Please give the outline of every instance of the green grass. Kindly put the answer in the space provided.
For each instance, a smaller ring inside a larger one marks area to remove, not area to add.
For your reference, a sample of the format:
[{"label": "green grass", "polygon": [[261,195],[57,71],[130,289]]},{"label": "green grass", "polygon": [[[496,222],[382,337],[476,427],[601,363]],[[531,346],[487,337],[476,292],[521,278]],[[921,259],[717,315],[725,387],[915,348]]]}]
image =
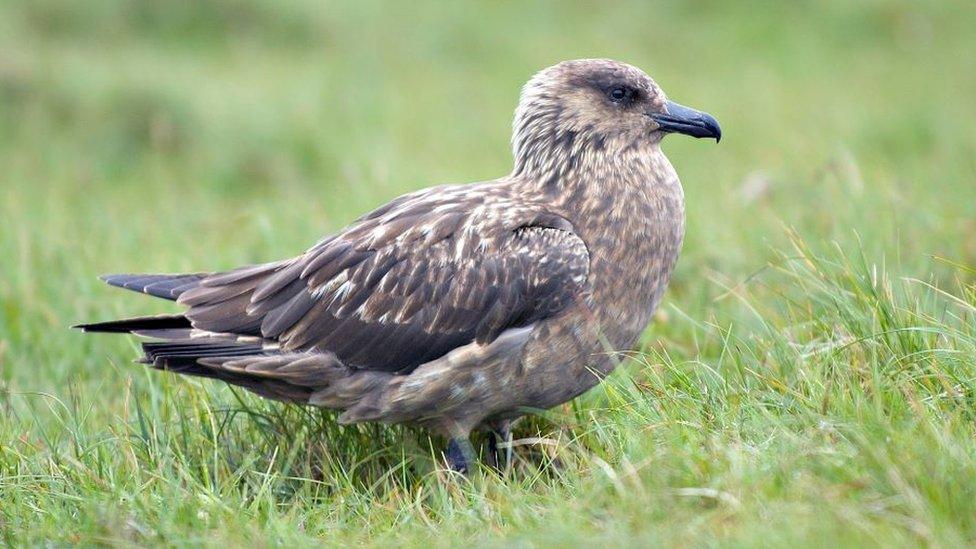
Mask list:
[{"label": "green grass", "polygon": [[[212,2],[38,0],[0,3],[0,533],[5,544],[242,545],[346,543],[576,545],[971,545],[976,542],[976,66],[976,12],[968,2],[676,3],[486,3]],[[675,100],[714,113],[727,136],[719,145],[672,137],[665,147],[684,182],[688,204],[687,242],[667,298],[641,349],[604,385],[574,402],[519,424],[516,437],[543,441],[519,447],[512,472],[455,478],[438,469],[433,445],[422,432],[377,426],[339,427],[329,413],[271,403],[212,382],[175,378],[131,365],[137,344],[124,338],[85,336],[66,328],[79,321],[169,310],[168,305],[104,287],[94,276],[104,272],[218,269],[293,255],[362,212],[404,191],[439,183],[492,178],[507,173],[509,125],[519,86],[536,70],[565,58],[616,57],[647,69]]]}]

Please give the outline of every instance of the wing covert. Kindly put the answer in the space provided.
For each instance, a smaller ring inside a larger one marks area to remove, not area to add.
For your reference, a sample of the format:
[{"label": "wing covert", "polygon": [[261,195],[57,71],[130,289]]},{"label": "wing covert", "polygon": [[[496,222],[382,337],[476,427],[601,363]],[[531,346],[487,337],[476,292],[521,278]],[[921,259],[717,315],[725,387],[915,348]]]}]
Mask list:
[{"label": "wing covert", "polygon": [[200,288],[181,296],[180,301],[190,306],[187,315],[196,327],[220,332],[227,326],[258,327],[262,337],[278,340],[285,351],[321,350],[331,352],[352,367],[403,373],[471,342],[488,343],[506,329],[525,325],[558,313],[580,295],[587,277],[590,262],[586,247],[567,220],[538,206],[530,207],[502,201],[488,202],[467,198],[463,187],[401,197],[394,207],[387,206],[363,218],[343,232],[320,243],[296,259],[266,268],[251,284],[246,277],[219,275],[234,281],[217,293],[234,307],[243,307],[239,314],[216,319],[214,291],[223,285],[203,282]]}]

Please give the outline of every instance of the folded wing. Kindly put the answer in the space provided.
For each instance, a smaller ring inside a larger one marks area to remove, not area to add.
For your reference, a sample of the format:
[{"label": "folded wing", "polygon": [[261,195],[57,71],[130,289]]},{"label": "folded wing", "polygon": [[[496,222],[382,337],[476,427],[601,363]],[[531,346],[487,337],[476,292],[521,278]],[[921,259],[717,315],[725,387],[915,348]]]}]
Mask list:
[{"label": "folded wing", "polygon": [[404,373],[469,342],[489,343],[507,328],[524,326],[559,313],[582,294],[588,272],[589,258],[586,247],[566,219],[538,207],[501,199],[469,196],[463,187],[436,188],[402,198],[362,218],[345,231],[322,242],[295,260],[241,269],[208,277],[180,295],[179,302],[189,307],[186,315],[195,328],[215,332],[248,334],[279,341],[281,352],[322,351],[332,353],[343,363],[354,368]]}]

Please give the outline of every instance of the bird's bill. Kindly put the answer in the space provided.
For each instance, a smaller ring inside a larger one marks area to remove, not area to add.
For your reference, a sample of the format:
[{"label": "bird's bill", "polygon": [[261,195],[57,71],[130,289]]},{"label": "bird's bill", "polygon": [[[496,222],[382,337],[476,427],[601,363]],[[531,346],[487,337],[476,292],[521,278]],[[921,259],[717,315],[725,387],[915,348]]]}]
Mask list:
[{"label": "bird's bill", "polygon": [[666,106],[667,111],[663,113],[653,113],[649,115],[659,126],[659,130],[668,133],[679,133],[699,138],[713,138],[718,142],[721,137],[721,129],[717,120],[709,114],[679,104],[672,101],[667,101]]}]

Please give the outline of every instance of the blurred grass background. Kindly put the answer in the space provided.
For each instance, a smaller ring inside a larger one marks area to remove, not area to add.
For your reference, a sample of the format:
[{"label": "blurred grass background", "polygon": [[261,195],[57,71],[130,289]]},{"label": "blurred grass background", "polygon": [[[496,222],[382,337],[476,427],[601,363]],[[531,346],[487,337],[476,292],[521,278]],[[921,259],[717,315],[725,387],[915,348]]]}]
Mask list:
[{"label": "blurred grass background", "polygon": [[[406,2],[37,0],[0,2],[0,528],[7,543],[196,544],[202,545],[340,542],[511,541],[526,545],[571,542],[824,544],[834,542],[954,545],[976,542],[974,270],[976,263],[976,11],[971,2]],[[101,272],[214,270],[293,255],[368,209],[404,192],[431,185],[494,178],[510,170],[509,125],[521,85],[535,71],[563,59],[610,56],[643,67],[676,100],[715,114],[726,135],[720,146],[674,137],[664,145],[686,188],[688,237],[671,290],[641,354],[606,386],[519,429],[519,436],[542,436],[547,444],[521,447],[511,476],[450,480],[437,470],[424,434],[378,427],[338,428],[328,414],[268,403],[209,382],[178,380],[130,366],[136,344],[123,338],[85,337],[66,328],[79,321],[169,310],[166,304],[110,290],[94,277]]]}]

